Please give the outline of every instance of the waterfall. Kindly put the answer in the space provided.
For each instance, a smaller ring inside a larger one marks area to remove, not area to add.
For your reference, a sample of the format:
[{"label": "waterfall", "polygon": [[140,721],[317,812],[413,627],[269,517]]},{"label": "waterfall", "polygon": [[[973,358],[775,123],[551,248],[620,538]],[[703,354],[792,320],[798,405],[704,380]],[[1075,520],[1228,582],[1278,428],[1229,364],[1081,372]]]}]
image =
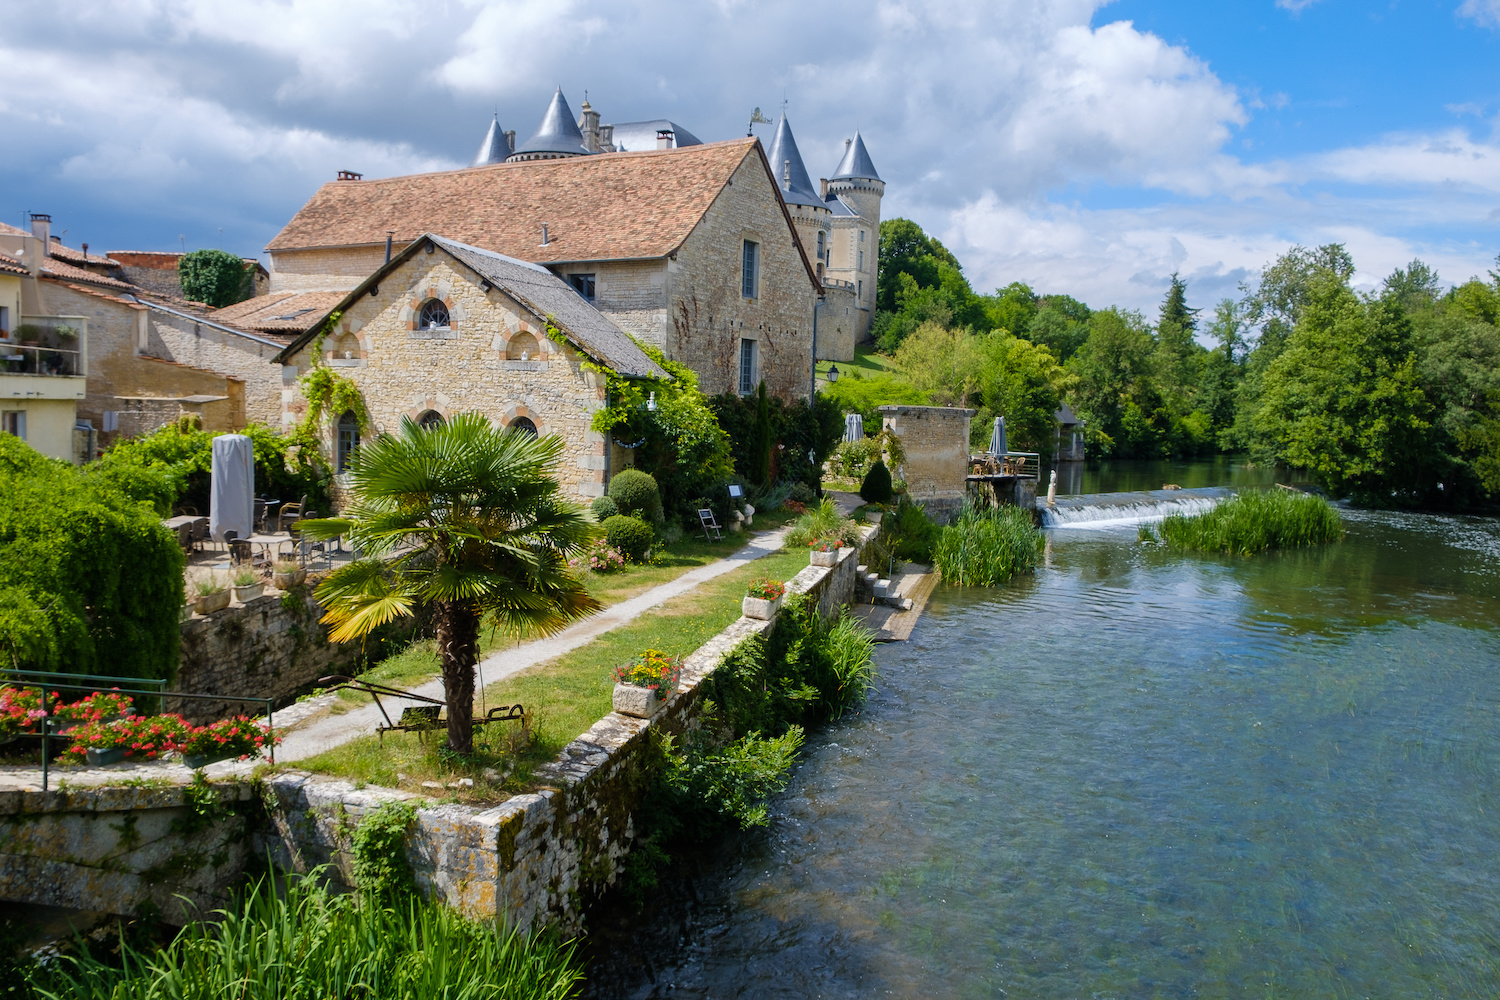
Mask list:
[{"label": "waterfall", "polygon": [[1038,505],[1044,528],[1096,529],[1130,525],[1159,520],[1174,514],[1191,515],[1208,511],[1233,493],[1227,487],[1094,494],[1058,497],[1055,506]]}]

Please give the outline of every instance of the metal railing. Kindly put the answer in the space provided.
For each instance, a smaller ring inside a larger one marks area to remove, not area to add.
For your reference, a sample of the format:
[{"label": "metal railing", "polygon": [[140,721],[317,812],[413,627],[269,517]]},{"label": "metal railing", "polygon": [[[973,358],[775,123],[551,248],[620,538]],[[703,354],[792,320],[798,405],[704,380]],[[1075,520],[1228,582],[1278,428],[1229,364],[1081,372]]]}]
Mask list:
[{"label": "metal railing", "polygon": [[[273,699],[167,691],[163,690],[167,681],[144,678],[127,678],[34,671],[0,669],[0,681],[17,688],[40,689],[43,715],[39,720],[41,724],[42,790],[48,791],[50,775],[49,739],[53,738],[55,716],[51,713],[57,702],[49,700],[49,693],[59,695],[64,691],[93,693],[100,692],[149,697],[161,699],[158,709],[164,708],[166,698],[178,698],[260,704],[265,706],[269,756],[270,763],[275,764],[275,742],[272,718]],[[120,687],[119,683],[141,685],[155,685],[152,689]]]},{"label": "metal railing", "polygon": [[23,346],[9,342],[0,342],[0,374],[16,374],[38,376],[72,376],[85,375],[82,351],[50,347]]},{"label": "metal railing", "polygon": [[1041,468],[1040,453],[1008,451],[1001,455],[982,453],[970,456],[970,467],[974,475],[982,477],[997,477],[1001,476],[1039,481]]}]

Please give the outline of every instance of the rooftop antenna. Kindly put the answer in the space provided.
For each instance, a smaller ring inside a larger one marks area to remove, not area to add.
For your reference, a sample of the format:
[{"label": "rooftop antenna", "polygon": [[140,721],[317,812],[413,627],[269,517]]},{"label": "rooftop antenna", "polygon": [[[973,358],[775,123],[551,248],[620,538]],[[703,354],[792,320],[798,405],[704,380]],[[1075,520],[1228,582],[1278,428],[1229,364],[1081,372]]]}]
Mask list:
[{"label": "rooftop antenna", "polygon": [[771,121],[763,115],[759,107],[755,107],[752,112],[747,129],[747,137],[753,136],[753,126],[756,124],[771,124]]},{"label": "rooftop antenna", "polygon": [[185,234],[179,234],[179,238],[182,248],[184,254],[186,253],[185,246]]}]

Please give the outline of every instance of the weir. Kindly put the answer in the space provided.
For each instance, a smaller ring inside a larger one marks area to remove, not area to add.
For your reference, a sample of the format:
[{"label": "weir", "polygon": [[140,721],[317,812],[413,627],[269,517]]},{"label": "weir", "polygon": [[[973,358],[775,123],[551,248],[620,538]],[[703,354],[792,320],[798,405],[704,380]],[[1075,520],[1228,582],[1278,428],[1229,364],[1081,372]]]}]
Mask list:
[{"label": "weir", "polygon": [[1175,514],[1192,515],[1205,512],[1233,494],[1233,490],[1223,487],[1162,490],[1059,496],[1054,505],[1038,504],[1037,508],[1044,528],[1097,529],[1156,521]]}]

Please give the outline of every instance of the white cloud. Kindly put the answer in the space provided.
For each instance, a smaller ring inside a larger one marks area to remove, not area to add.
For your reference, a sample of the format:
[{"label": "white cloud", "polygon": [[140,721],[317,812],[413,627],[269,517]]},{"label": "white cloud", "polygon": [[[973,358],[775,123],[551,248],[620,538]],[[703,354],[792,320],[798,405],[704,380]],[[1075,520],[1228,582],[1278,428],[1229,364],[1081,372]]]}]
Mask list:
[{"label": "white cloud", "polygon": [[1319,0],[1276,0],[1276,6],[1289,11],[1296,15]]},{"label": "white cloud", "polygon": [[1464,0],[1457,10],[1458,15],[1470,18],[1483,25],[1500,28],[1500,0]]}]

